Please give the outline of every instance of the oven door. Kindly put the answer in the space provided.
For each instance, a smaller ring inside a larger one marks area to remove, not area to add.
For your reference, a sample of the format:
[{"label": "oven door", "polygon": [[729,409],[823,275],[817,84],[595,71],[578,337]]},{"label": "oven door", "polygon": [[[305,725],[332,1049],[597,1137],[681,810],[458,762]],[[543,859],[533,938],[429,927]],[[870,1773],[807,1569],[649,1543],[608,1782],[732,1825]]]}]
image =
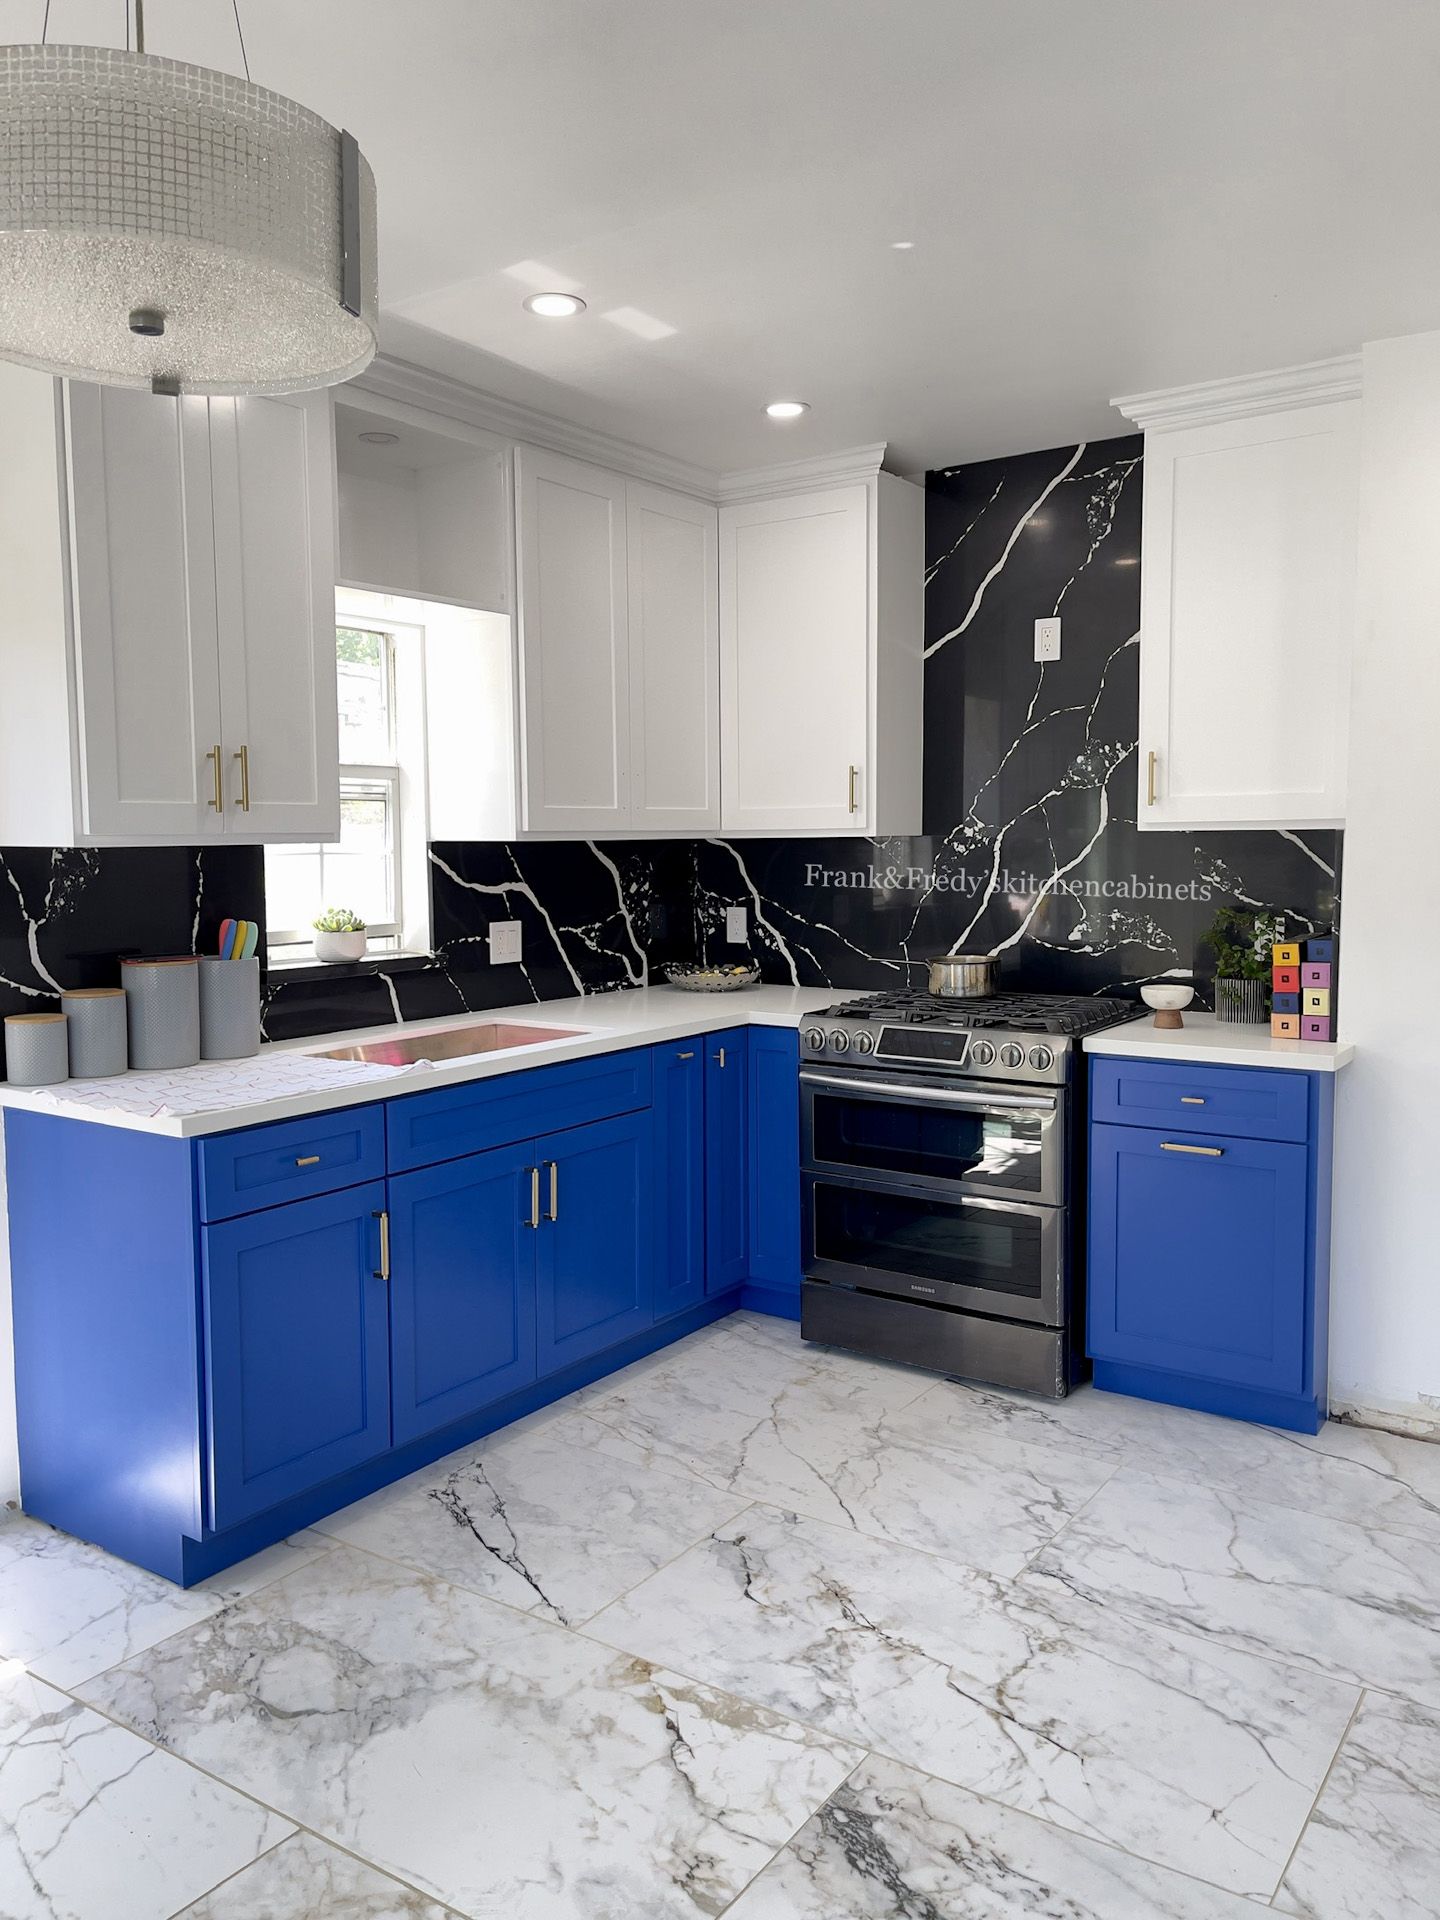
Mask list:
[{"label": "oven door", "polygon": [[804,1272],[812,1278],[838,1281],[879,1293],[1053,1327],[1064,1324],[1067,1293],[1068,1215],[1062,1210],[1022,1203],[940,1195],[928,1187],[846,1179],[811,1173],[804,1178],[803,1235]]},{"label": "oven door", "polygon": [[867,1072],[848,1073],[806,1066],[800,1072],[803,1159],[808,1170],[843,1175],[871,1175],[944,1191],[1057,1206],[1065,1202],[1064,1090],[1007,1091],[976,1081],[913,1081]]}]

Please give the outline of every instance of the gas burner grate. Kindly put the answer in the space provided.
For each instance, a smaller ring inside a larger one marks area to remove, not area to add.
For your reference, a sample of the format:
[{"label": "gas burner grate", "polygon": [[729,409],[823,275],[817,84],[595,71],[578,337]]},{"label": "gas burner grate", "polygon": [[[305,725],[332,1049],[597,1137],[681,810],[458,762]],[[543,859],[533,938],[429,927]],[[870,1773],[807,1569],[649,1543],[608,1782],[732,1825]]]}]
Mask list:
[{"label": "gas burner grate", "polygon": [[1137,1010],[1132,1003],[1118,999],[1057,994],[1001,993],[987,998],[965,999],[933,995],[919,989],[875,994],[826,1008],[824,1017],[872,1020],[898,1024],[928,1024],[977,1029],[998,1028],[1055,1035],[1082,1035],[1131,1019]]}]

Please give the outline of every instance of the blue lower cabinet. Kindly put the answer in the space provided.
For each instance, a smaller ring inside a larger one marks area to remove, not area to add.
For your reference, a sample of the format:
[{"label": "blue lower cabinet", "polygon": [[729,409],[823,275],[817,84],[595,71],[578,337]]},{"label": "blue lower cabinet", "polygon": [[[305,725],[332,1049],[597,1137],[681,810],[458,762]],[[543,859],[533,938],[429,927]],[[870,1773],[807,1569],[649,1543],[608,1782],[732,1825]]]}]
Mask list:
[{"label": "blue lower cabinet", "polygon": [[[1088,1344],[1096,1386],[1312,1432],[1325,1416],[1330,1120],[1333,1089],[1313,1077],[1271,1068],[1284,1081],[1288,1129],[1302,1132],[1302,1140],[1265,1138],[1273,1123],[1262,1110],[1226,1116],[1230,1127],[1256,1126],[1253,1138],[1242,1131],[1197,1132],[1188,1127],[1094,1123],[1089,1134]],[[1223,1101],[1233,1074],[1200,1068],[1184,1076],[1195,1109]]]},{"label": "blue lower cabinet", "polygon": [[211,1525],[220,1531],[386,1451],[391,1443],[387,1284],[380,1270],[379,1219],[385,1205],[385,1185],[377,1182],[231,1219],[201,1230],[201,1248]]},{"label": "blue lower cabinet", "polygon": [[749,1189],[749,1290],[744,1303],[799,1319],[801,1279],[800,1117],[798,1071],[798,1036],[794,1031],[755,1027],[749,1031],[748,1064],[750,1133],[747,1166]]},{"label": "blue lower cabinet", "polygon": [[535,1229],[529,1227],[534,1143],[523,1143],[393,1177],[389,1186],[390,1300],[394,1440],[397,1445],[456,1421],[521,1389],[536,1379]]},{"label": "blue lower cabinet", "polygon": [[705,1165],[705,1293],[711,1296],[739,1289],[747,1277],[749,1253],[747,1173],[749,1140],[747,1029],[733,1027],[704,1037]]},{"label": "blue lower cabinet", "polygon": [[705,1037],[699,1037],[654,1049],[654,1159],[656,1178],[654,1317],[658,1321],[697,1305],[705,1296]]},{"label": "blue lower cabinet", "polygon": [[648,1111],[571,1129],[536,1141],[533,1149],[539,1170],[540,1227],[534,1232],[538,1370],[542,1377],[614,1346],[653,1324],[654,1192],[653,1125]]}]

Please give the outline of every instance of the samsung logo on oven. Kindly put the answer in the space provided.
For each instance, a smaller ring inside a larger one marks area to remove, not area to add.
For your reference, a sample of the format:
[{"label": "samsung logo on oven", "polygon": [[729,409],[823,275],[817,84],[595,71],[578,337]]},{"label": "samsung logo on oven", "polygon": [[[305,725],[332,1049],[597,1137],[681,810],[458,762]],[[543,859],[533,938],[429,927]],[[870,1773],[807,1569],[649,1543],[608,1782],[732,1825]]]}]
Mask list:
[{"label": "samsung logo on oven", "polygon": [[921,1285],[912,1281],[910,1290],[927,1294],[934,1295],[937,1291],[935,1287]]}]

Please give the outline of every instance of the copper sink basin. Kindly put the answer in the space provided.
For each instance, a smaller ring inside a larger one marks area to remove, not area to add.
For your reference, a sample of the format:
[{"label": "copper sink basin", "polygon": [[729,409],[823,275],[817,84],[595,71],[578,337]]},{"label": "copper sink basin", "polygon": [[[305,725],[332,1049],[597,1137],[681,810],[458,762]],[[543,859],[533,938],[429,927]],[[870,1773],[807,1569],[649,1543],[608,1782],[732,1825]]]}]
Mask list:
[{"label": "copper sink basin", "polygon": [[565,1037],[575,1037],[581,1030],[507,1022],[485,1022],[428,1034],[404,1035],[317,1051],[319,1057],[406,1067],[421,1061],[435,1061],[464,1058]]}]

